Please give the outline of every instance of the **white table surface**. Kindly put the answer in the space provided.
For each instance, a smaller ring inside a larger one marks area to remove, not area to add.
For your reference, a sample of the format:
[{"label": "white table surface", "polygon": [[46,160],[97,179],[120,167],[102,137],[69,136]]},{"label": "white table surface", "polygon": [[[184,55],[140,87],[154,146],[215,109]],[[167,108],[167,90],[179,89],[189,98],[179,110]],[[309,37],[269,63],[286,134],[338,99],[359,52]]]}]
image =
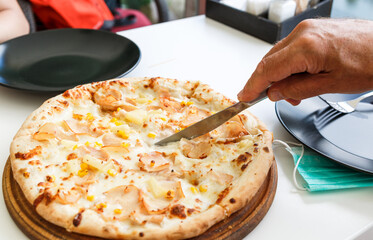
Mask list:
[{"label": "white table surface", "polygon": [[[141,63],[127,77],[143,76],[154,77],[158,76],[174,78],[181,80],[199,80],[209,84],[215,89],[234,99],[243,86],[260,60],[272,46],[267,43],[202,16],[190,18],[122,32],[120,34],[134,41],[140,47],[142,54]],[[291,157],[283,148],[275,149],[276,160],[278,165],[278,182],[277,191],[272,206],[262,221],[245,239],[287,239],[317,240],[347,239],[366,227],[373,221],[373,189],[369,188],[315,193],[304,192],[296,190],[292,181],[292,170],[294,166]],[[9,154],[9,147],[13,137],[28,115],[52,95],[31,93],[0,87],[0,163],[2,170]],[[275,115],[274,104],[267,99],[250,110],[263,121],[274,134],[275,139],[279,139],[287,141],[295,141],[282,126]],[[9,215],[2,196],[0,199],[0,239],[28,239],[25,235],[19,230]]]}]

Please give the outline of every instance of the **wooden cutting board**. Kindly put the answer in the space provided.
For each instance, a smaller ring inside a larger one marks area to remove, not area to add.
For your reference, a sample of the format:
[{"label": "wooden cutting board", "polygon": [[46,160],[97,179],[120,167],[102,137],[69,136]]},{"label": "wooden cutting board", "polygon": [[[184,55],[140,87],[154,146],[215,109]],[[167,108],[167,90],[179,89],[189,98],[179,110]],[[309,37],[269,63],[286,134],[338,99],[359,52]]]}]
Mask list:
[{"label": "wooden cutting board", "polygon": [[[75,239],[88,240],[104,240],[101,238],[87,236],[75,233],[68,232],[63,228],[48,222],[39,216],[25,197],[18,184],[14,180],[9,158],[4,169],[2,186],[5,203],[12,218],[23,233],[33,240],[71,240]],[[253,199],[241,210],[233,214],[228,218],[216,224],[203,234],[191,239],[196,240],[236,240],[244,238],[247,235],[258,225],[268,211],[273,201],[275,195],[277,184],[277,167],[274,161],[265,181]]]}]

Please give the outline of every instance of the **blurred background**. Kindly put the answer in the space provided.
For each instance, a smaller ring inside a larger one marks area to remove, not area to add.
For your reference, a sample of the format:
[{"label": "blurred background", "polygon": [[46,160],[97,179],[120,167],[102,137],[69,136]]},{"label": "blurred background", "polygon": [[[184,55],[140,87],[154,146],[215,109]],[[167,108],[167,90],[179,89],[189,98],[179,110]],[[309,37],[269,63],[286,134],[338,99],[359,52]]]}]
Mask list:
[{"label": "blurred background", "polygon": [[[331,15],[331,17],[336,18],[355,18],[368,19],[373,20],[373,0],[334,0]],[[167,5],[169,13],[169,20],[173,20],[192,16],[204,13],[205,0],[166,0]],[[156,7],[154,1],[150,0],[121,0],[124,6],[131,8],[141,9],[151,20],[153,23],[157,22]]]},{"label": "blurred background", "polygon": [[373,0],[334,0],[331,15],[332,18],[358,18],[362,19],[373,20]]},{"label": "blurred background", "polygon": [[[171,21],[188,17],[204,14],[205,12],[205,8],[206,0],[99,0],[105,2],[109,7],[116,19],[115,27],[106,29],[115,32],[146,26],[163,22]],[[373,20],[373,0],[334,0],[331,15],[332,18],[356,18]],[[18,0],[31,26],[31,32],[46,29],[53,28],[53,26],[46,26],[45,21],[49,20],[41,19],[35,12],[35,3],[41,0]],[[246,0],[229,0],[236,4]],[[33,2],[34,5],[32,9],[30,2]]]}]

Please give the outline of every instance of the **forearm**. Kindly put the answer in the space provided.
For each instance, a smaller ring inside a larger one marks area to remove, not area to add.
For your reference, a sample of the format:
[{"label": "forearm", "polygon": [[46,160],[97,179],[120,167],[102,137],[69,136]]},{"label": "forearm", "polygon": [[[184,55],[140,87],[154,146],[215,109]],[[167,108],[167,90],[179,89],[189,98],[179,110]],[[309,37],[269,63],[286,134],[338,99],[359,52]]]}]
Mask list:
[{"label": "forearm", "polygon": [[29,33],[29,24],[17,2],[16,2],[5,5],[4,3],[2,6],[0,2],[0,43],[1,43],[10,39]]}]

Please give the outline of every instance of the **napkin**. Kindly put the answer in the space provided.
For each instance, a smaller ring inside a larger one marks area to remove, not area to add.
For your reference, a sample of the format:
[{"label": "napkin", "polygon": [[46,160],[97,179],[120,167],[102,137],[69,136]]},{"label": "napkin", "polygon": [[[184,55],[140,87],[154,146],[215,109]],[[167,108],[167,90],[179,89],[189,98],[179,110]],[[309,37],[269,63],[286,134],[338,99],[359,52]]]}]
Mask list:
[{"label": "napkin", "polygon": [[292,155],[299,174],[300,174],[304,181],[303,187],[310,192],[332,190],[354,188],[365,187],[369,187],[373,186],[373,175],[361,172],[351,169],[329,159],[306,147],[304,147],[303,157],[302,154],[302,147],[291,147],[291,151],[287,149]]}]

